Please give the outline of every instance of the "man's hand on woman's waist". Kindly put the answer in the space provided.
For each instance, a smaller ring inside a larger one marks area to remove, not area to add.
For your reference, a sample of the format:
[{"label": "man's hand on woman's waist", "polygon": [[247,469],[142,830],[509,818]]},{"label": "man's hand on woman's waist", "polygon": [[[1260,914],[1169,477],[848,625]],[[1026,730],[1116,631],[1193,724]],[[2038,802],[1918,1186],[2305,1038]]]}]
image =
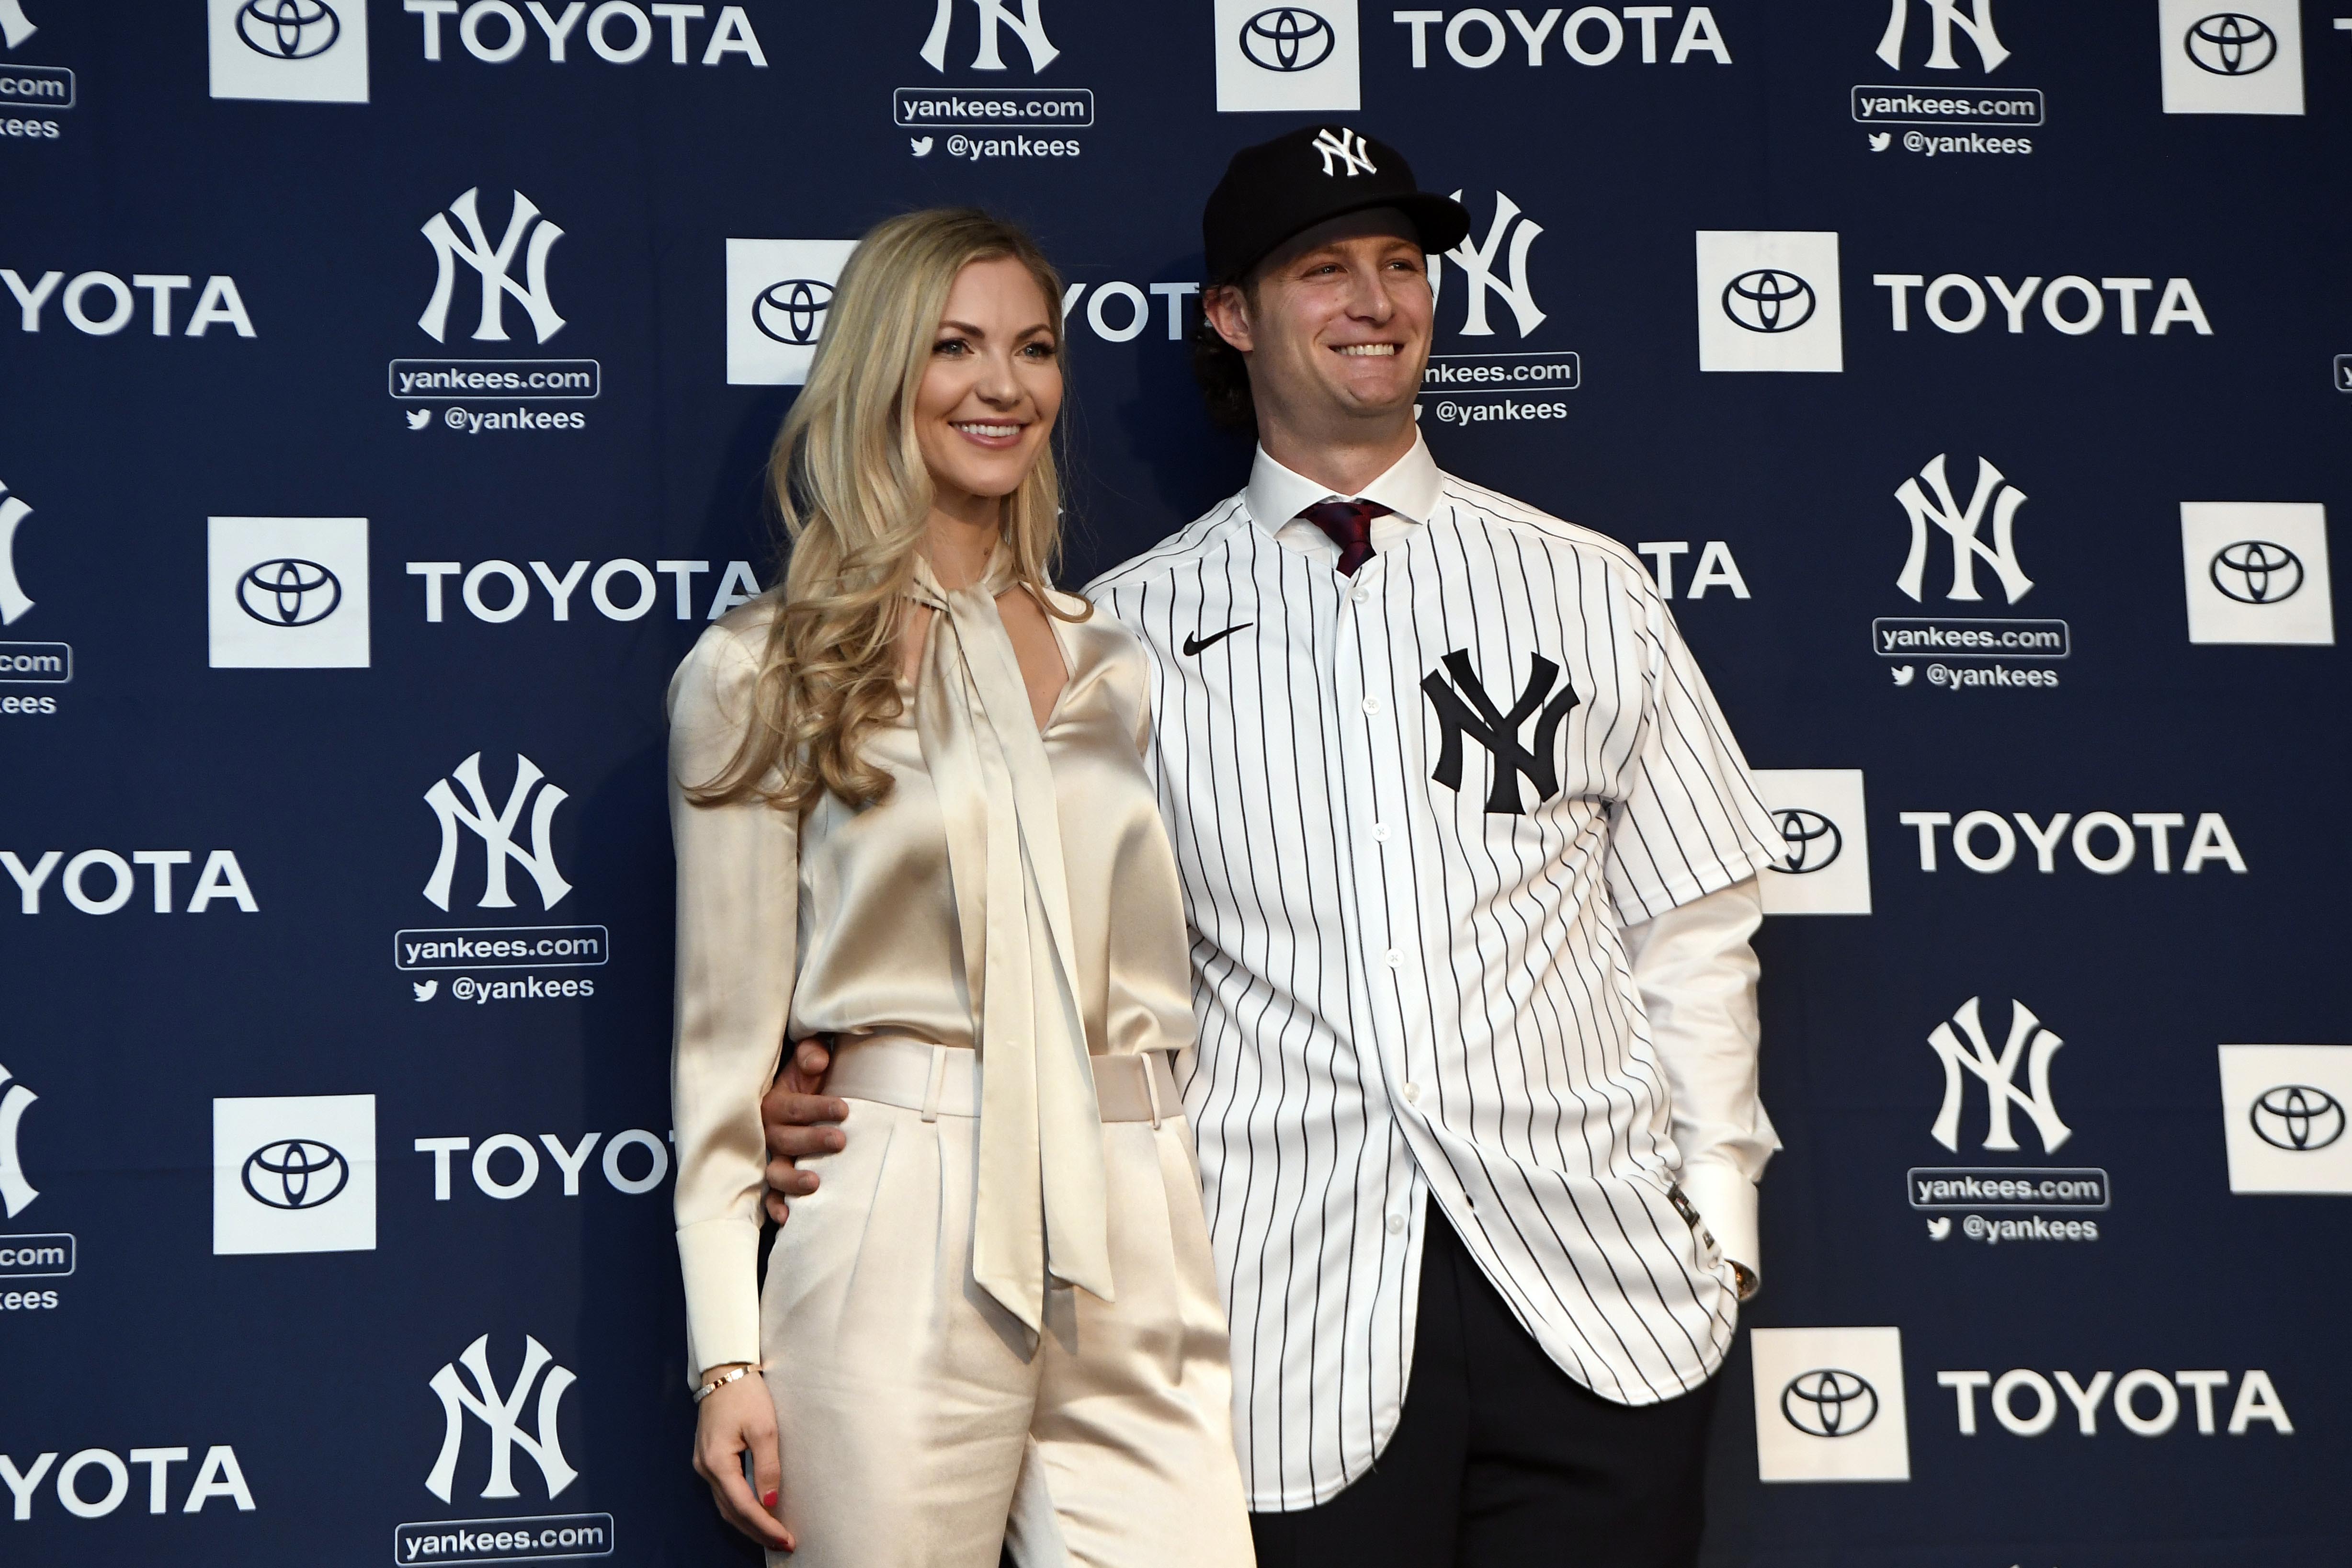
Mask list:
[{"label": "man's hand on woman's waist", "polygon": [[845,1132],[835,1125],[846,1119],[847,1101],[821,1092],[832,1058],[827,1041],[816,1037],[799,1042],[760,1106],[765,1138],[771,1157],[765,1172],[768,1187],[764,1201],[768,1215],[780,1225],[789,1218],[789,1199],[812,1194],[819,1185],[818,1174],[796,1169],[801,1158],[838,1152],[845,1146]]}]

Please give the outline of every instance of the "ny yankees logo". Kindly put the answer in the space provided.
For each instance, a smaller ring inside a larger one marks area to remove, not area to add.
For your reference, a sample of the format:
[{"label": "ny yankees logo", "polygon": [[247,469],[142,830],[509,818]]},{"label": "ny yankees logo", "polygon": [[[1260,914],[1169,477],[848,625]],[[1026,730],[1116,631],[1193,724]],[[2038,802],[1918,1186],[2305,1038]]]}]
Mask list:
[{"label": "ny yankees logo", "polygon": [[1322,160],[1321,173],[1328,177],[1342,170],[1351,179],[1359,173],[1378,173],[1370,156],[1368,143],[1360,133],[1343,128],[1336,132],[1328,129],[1319,130],[1312,145]]},{"label": "ny yankees logo", "polygon": [[[554,1363],[551,1354],[533,1337],[527,1335],[525,1358],[511,1389],[502,1393],[488,1363],[488,1334],[473,1342],[454,1363],[445,1363],[427,1384],[444,1406],[446,1424],[443,1447],[425,1485],[444,1502],[450,1502],[468,1412],[489,1427],[490,1461],[484,1499],[510,1499],[520,1495],[512,1482],[512,1451],[519,1447],[537,1466],[551,1500],[579,1478],[562,1452],[557,1424],[562,1397],[578,1380],[572,1371]],[[536,1437],[524,1432],[520,1419],[534,1382],[539,1387]],[[460,1366],[474,1384],[469,1391],[458,1373]]]},{"label": "ny yankees logo", "polygon": [[[516,779],[503,810],[494,810],[480,778],[478,751],[461,763],[452,773],[472,802],[471,809],[460,802],[446,777],[437,781],[423,796],[436,814],[442,834],[439,856],[424,895],[444,911],[448,909],[462,824],[483,840],[488,858],[487,882],[479,908],[514,908],[507,885],[507,861],[510,858],[521,865],[537,884],[544,909],[553,909],[572,889],[562,875],[551,851],[550,829],[554,810],[569,797],[567,792],[546,781],[537,765],[518,752]],[[515,842],[515,832],[534,787],[542,784],[531,811],[531,848],[527,852]]]},{"label": "ny yankees logo", "polygon": [[[1966,1074],[1973,1074],[1986,1086],[1989,1117],[1984,1147],[1990,1151],[2014,1151],[2020,1147],[2011,1131],[2011,1108],[2022,1110],[2039,1132],[2045,1153],[2056,1152],[2073,1134],[2061,1119],[2051,1094],[2050,1059],[2064,1043],[2021,1002],[2013,1000],[2011,1026],[2004,1047],[1996,1054],[1979,1019],[1979,997],[1971,997],[1957,1010],[1950,1022],[1938,1024],[1927,1037],[1945,1071],[1945,1094],[1930,1133],[1945,1148],[1957,1152]],[[2021,1090],[2013,1082],[2020,1065],[2026,1067],[2031,1092]],[[1950,1026],[1958,1023],[1966,1046]]]},{"label": "ny yankees logo", "polygon": [[[1561,668],[1540,655],[1531,655],[1529,678],[1509,712],[1500,712],[1475,673],[1467,650],[1455,650],[1444,657],[1444,674],[1433,670],[1421,684],[1445,729],[1433,781],[1460,791],[1465,732],[1490,753],[1494,771],[1486,805],[1489,813],[1525,815],[1518,781],[1522,775],[1536,788],[1538,805],[1559,794],[1555,746],[1561,726],[1580,700],[1572,683],[1561,681]],[[1540,707],[1533,746],[1522,746],[1518,731]]]},{"label": "ny yankees logo", "polygon": [[[493,248],[476,207],[478,186],[463,193],[445,213],[436,213],[420,229],[434,247],[437,265],[436,284],[418,325],[437,342],[444,341],[459,260],[473,268],[481,279],[481,312],[473,337],[478,341],[509,341],[502,316],[503,301],[510,293],[526,310],[539,342],[544,343],[567,323],[554,310],[547,287],[548,253],[565,231],[544,217],[530,199],[515,190],[507,231]],[[524,259],[527,284],[518,283],[508,273],[529,236]],[[447,221],[452,213],[466,231],[462,239]]]}]

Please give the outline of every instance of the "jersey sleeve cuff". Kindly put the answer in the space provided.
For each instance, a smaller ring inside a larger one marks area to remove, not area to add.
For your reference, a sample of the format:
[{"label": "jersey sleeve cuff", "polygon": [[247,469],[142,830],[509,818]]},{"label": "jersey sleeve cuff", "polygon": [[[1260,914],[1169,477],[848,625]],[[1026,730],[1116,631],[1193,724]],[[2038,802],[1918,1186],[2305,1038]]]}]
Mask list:
[{"label": "jersey sleeve cuff", "polygon": [[1757,1186],[1730,1167],[1706,1161],[1686,1166],[1680,1178],[1685,1194],[1716,1238],[1725,1257],[1742,1265],[1760,1277],[1763,1272],[1760,1257]]}]

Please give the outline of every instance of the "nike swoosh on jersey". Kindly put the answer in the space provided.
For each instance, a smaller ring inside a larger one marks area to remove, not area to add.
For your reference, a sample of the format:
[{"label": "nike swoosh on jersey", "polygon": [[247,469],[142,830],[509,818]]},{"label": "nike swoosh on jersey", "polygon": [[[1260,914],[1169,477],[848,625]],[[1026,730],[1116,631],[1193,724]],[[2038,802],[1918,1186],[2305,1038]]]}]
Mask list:
[{"label": "nike swoosh on jersey", "polygon": [[1226,628],[1203,638],[1195,634],[1187,636],[1181,646],[1181,652],[1188,657],[1196,656],[1225,638],[1252,626],[1255,623],[1243,623]]}]

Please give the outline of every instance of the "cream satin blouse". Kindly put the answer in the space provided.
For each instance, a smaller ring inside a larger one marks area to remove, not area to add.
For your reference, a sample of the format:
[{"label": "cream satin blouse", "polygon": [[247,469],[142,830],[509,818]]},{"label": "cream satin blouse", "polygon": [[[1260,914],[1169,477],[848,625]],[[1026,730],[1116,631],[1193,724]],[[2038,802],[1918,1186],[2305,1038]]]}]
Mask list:
[{"label": "cream satin blouse", "polygon": [[888,800],[860,813],[828,796],[799,820],[760,803],[697,807],[682,793],[718,775],[740,739],[773,608],[766,600],[733,610],[700,637],[669,684],[671,813],[678,873],[674,1079],[677,1221],[690,1333],[689,1378],[713,1364],[760,1361],[756,1268],[765,1149],[758,1109],[790,1037],[875,1032],[981,1049],[982,1078],[974,1272],[984,1288],[1034,1329],[1049,1276],[1112,1297],[1105,1245],[1101,1149],[1089,1056],[1190,1047],[1194,1035],[1181,882],[1141,754],[1148,739],[1150,681],[1146,656],[1129,630],[1101,613],[1076,624],[1049,617],[1068,678],[1041,734],[993,598],[1003,582],[1002,557],[985,583],[950,594],[922,567],[912,597],[935,608],[916,680],[900,683],[905,710],[866,742],[897,784]]}]

